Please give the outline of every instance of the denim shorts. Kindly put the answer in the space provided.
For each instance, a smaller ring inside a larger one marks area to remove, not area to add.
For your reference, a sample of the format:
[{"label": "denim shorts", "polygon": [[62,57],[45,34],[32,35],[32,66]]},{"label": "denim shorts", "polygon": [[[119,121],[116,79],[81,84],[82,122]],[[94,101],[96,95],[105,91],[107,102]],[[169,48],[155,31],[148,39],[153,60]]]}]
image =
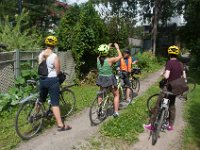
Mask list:
[{"label": "denim shorts", "polygon": [[40,85],[39,89],[40,91],[39,98],[39,102],[43,103],[44,102],[46,101],[48,94],[49,94],[51,102],[51,105],[54,106],[59,106],[59,90],[60,92],[59,86],[59,84],[60,86],[59,81],[57,77],[50,78],[46,77],[42,78],[40,78]]}]

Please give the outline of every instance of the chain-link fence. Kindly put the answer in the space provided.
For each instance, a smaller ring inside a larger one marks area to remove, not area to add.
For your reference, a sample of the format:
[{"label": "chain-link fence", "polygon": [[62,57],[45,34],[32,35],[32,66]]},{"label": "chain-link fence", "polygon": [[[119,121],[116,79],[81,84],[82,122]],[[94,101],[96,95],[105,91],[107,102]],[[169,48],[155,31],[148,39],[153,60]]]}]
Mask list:
[{"label": "chain-link fence", "polygon": [[[0,92],[5,92],[9,89],[7,88],[14,86],[14,84],[15,78],[19,77],[21,72],[21,65],[23,62],[30,63],[30,69],[35,67],[36,64],[37,66],[37,61],[39,53],[39,51],[22,51],[17,50],[9,52],[4,52],[0,53]],[[72,52],[70,51],[66,51],[68,52],[57,52],[61,62],[61,67],[62,71],[67,72],[70,76],[66,77],[68,81],[72,81],[76,77],[75,72],[75,62],[72,56]]]}]

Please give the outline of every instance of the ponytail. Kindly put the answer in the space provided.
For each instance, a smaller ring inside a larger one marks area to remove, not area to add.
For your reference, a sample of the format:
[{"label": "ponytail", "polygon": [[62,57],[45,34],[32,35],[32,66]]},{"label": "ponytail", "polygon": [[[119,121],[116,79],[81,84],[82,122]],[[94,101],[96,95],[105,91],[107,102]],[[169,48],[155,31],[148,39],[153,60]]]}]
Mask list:
[{"label": "ponytail", "polygon": [[100,56],[99,59],[101,66],[101,68],[104,64],[105,58],[107,57]]}]

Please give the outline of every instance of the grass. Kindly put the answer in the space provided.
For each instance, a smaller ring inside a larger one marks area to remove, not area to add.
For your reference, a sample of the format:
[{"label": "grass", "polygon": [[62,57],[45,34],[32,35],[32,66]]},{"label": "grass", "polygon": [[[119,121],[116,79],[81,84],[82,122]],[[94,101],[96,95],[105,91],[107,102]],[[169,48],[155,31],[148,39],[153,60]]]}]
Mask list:
[{"label": "grass", "polygon": [[116,119],[112,119],[108,121],[103,124],[100,131],[102,135],[112,138],[116,138],[123,141],[128,143],[132,143],[136,141],[139,133],[143,132],[142,124],[146,123],[148,119],[147,107],[146,106],[146,101],[149,96],[158,92],[158,85],[156,84],[149,88],[145,93],[143,96],[139,97],[133,105],[131,105],[126,109],[122,111],[120,117]]},{"label": "grass", "polygon": [[146,102],[149,96],[158,93],[158,84],[156,83],[148,89],[145,93],[145,94],[140,97],[137,98],[135,103],[133,105],[129,105],[128,108],[125,109],[120,112],[120,117],[115,119],[110,118],[110,119],[103,123],[100,128],[100,134],[98,134],[88,140],[87,142],[76,147],[73,149],[82,150],[97,150],[101,149],[112,150],[114,149],[119,150],[126,150],[130,148],[130,144],[131,144],[137,141],[138,137],[138,136],[143,130],[142,124],[147,123],[148,121],[148,117],[149,117],[146,105]]},{"label": "grass", "polygon": [[[17,135],[14,128],[14,124],[15,116],[17,109],[18,108],[14,108],[11,110],[2,112],[0,115],[0,150],[9,150],[15,147],[21,140]],[[82,110],[86,107],[90,106],[91,103],[95,96],[96,92],[99,89],[95,86],[86,85],[88,86],[73,87],[72,89],[75,93],[77,102],[76,103],[76,112],[78,112]]]},{"label": "grass", "polygon": [[[141,124],[144,123],[147,118],[146,107],[146,100],[149,95],[154,93],[157,92],[156,87],[154,87],[149,90],[148,91],[143,97],[139,98],[135,105],[129,107],[127,110],[123,111],[123,112],[120,118],[116,120],[112,120],[105,124],[101,130],[102,134],[105,135],[112,137],[117,137],[118,139],[122,138],[121,139],[125,138],[126,141],[132,141],[136,140],[137,134],[142,131]],[[14,121],[16,112],[18,108],[14,108],[11,110],[5,111],[2,113],[0,113],[0,150],[8,150],[14,148],[21,140],[16,134],[14,127]],[[84,86],[78,87],[73,87],[72,89],[75,93],[77,102],[76,103],[76,111],[74,112],[78,112],[89,106],[93,100],[95,96],[98,89],[98,87],[96,86],[86,85]],[[149,73],[157,70],[161,68],[161,64],[155,64],[154,69],[149,71],[145,70],[142,73],[142,78],[146,77]],[[123,129],[123,128],[126,128],[125,133]],[[129,119],[126,118],[128,117]],[[119,122],[122,121],[121,123]]]},{"label": "grass", "polygon": [[186,127],[184,131],[184,135],[183,146],[185,150],[190,150],[188,149],[195,150],[199,150],[200,148],[200,129],[199,131],[200,125],[200,98],[199,100],[200,96],[200,77],[198,76],[200,73],[195,72],[197,73],[192,76],[196,79],[197,85],[196,89],[188,95],[188,100],[186,103],[184,115],[185,115],[185,120],[187,123]]}]

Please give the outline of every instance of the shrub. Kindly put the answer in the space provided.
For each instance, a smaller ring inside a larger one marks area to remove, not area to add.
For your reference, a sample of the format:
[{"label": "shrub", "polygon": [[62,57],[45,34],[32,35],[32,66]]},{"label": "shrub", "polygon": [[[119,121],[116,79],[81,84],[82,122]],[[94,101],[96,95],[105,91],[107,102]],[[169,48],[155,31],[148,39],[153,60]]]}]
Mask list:
[{"label": "shrub", "polygon": [[96,57],[95,58],[97,48],[100,44],[105,43],[106,39],[105,29],[106,29],[105,25],[103,21],[100,17],[98,13],[90,2],[79,6],[76,5],[71,7],[67,11],[65,15],[62,19],[58,30],[58,37],[60,37],[59,48],[63,50],[72,50],[73,54],[74,57],[76,61],[76,65],[78,73],[79,73],[80,69],[80,67],[84,64],[88,65],[89,64],[93,65],[93,66],[89,66],[86,68],[82,69],[82,71],[85,71],[85,69],[94,67],[94,65],[94,63],[89,63],[95,61]]},{"label": "shrub", "polygon": [[4,21],[0,20],[0,38],[1,44],[2,44],[6,45],[8,50],[20,49],[21,50],[34,50],[38,48],[39,48],[39,42],[41,41],[41,37],[36,34],[35,30],[31,28],[29,29],[24,29],[22,28],[28,24],[28,13],[26,13],[23,11],[21,15],[16,15],[15,17],[15,21],[12,22],[12,24],[10,23],[8,15],[7,18],[6,16]]},{"label": "shrub", "polygon": [[[136,56],[138,59],[139,60],[138,65],[139,67],[148,72],[151,72],[155,70],[160,67],[160,66],[163,62],[164,61],[160,61],[150,52],[143,52],[145,53],[140,54],[142,53],[138,53]],[[160,60],[162,60],[161,58]]]},{"label": "shrub", "polygon": [[0,96],[0,112],[18,104],[19,101],[23,98],[29,95],[32,91],[33,93],[34,87],[27,85],[26,80],[31,79],[35,79],[37,78],[37,74],[36,69],[31,69],[33,70],[23,70],[21,76],[15,80],[15,86],[10,88],[7,93],[1,93]]}]

